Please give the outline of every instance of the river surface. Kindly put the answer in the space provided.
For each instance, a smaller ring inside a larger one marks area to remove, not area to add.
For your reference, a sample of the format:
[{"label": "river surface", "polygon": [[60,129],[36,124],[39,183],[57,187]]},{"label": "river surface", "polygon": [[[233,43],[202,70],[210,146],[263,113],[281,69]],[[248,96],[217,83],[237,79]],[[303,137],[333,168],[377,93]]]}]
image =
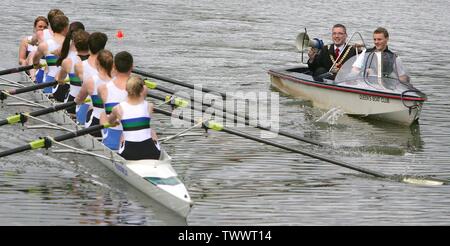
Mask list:
[{"label": "river surface", "polygon": [[[316,122],[325,112],[310,106],[308,102],[283,95],[279,96],[279,128],[332,146],[321,148],[281,136],[269,140],[390,175],[419,175],[450,178],[450,85],[450,48],[450,19],[447,14],[450,5],[449,1],[386,1],[342,1],[337,5],[322,1],[301,2],[292,0],[264,1],[192,1],[170,0],[140,1],[47,1],[32,2],[7,0],[0,3],[1,68],[17,67],[17,54],[20,38],[31,33],[34,17],[45,14],[52,8],[61,8],[72,21],[83,21],[88,32],[103,31],[109,36],[107,47],[114,53],[125,49],[133,54],[138,69],[223,92],[272,92],[267,69],[299,64],[301,56],[295,49],[295,36],[306,27],[311,37],[318,37],[329,43],[332,24],[341,23],[346,24],[348,33],[361,32],[367,44],[372,44],[371,33],[378,26],[385,26],[390,32],[389,47],[400,55],[411,76],[413,84],[428,95],[418,126],[406,127],[342,116],[335,121]],[[408,184],[375,178],[335,165],[224,133],[194,129],[197,135],[177,138],[166,143],[165,147],[173,159],[172,164],[189,191],[195,203],[186,221],[180,218],[122,181],[92,157],[69,154],[55,154],[50,151],[30,151],[0,159],[0,225],[450,225],[450,186],[429,186]],[[1,126],[0,131],[0,150],[16,147],[41,136],[54,135],[51,130],[25,130],[20,126]],[[153,124],[162,138],[187,128],[174,127],[166,116],[156,115]],[[7,106],[5,102],[0,110],[0,119],[26,108]],[[189,89],[158,81],[171,89],[192,93]],[[249,134],[260,135],[261,131],[249,128],[239,128]],[[123,30],[124,38],[118,39],[115,35],[118,30]],[[12,75],[4,77],[16,81],[22,78]]]}]

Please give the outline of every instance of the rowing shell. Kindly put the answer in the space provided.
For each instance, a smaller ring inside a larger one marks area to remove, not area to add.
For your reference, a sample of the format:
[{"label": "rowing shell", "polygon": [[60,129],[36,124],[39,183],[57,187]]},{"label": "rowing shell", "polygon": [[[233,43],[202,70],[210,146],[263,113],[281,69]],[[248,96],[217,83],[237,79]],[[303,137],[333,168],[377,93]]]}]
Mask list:
[{"label": "rowing shell", "polygon": [[[184,184],[180,180],[177,174],[171,165],[171,158],[161,147],[161,155],[159,160],[144,160],[132,161],[126,160],[116,153],[105,146],[95,138],[89,135],[80,136],[75,139],[80,146],[91,153],[104,165],[120,177],[136,188],[161,204],[184,218],[186,218],[193,203]],[[58,123],[69,129],[78,130],[82,127],[76,124],[65,111],[59,111],[52,114],[52,118]],[[42,104],[47,107],[54,106],[56,103],[48,98],[41,90],[37,90],[34,94],[36,99]],[[27,75],[27,83],[34,84]]]}]

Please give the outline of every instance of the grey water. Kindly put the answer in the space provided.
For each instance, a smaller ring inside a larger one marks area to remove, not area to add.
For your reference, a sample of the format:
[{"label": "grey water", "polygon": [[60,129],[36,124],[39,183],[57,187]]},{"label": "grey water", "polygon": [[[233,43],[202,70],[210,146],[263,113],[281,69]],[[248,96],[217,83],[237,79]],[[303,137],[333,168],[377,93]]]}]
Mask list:
[{"label": "grey water", "polygon": [[[450,17],[445,13],[450,7],[449,1],[376,1],[342,1],[337,5],[322,1],[260,1],[256,0],[240,1],[183,1],[179,0],[129,1],[15,1],[7,0],[0,3],[1,69],[16,67],[19,41],[23,36],[31,34],[35,16],[44,15],[52,8],[61,8],[72,21],[82,21],[89,32],[104,31],[109,37],[107,48],[115,53],[125,49],[133,54],[138,69],[224,92],[272,92],[267,69],[298,64],[301,58],[295,47],[295,35],[307,28],[309,35],[330,42],[332,24],[340,23],[346,24],[348,33],[361,32],[367,44],[372,44],[371,33],[378,26],[385,26],[391,34],[389,47],[399,54],[411,74],[412,84],[428,95],[418,126],[406,127],[342,116],[332,124],[317,121],[326,112],[310,106],[308,102],[281,94],[279,103],[280,129],[332,146],[321,148],[280,136],[270,140],[390,175],[419,175],[450,179],[450,105],[448,101],[450,93],[450,48]],[[375,178],[329,163],[279,149],[225,133],[195,129],[200,136],[185,136],[167,142],[164,146],[173,158],[172,164],[189,191],[195,203],[187,219],[183,220],[121,180],[92,157],[69,154],[58,154],[43,150],[30,151],[0,159],[0,225],[450,225],[450,186],[429,186],[408,184]],[[21,126],[1,126],[0,131],[0,150],[16,147],[39,137],[54,134],[51,130],[26,130]],[[161,136],[176,134],[184,129],[173,127],[169,118],[156,114],[153,125]],[[7,106],[5,101],[0,110],[0,119],[28,108]],[[186,88],[159,81],[163,85],[179,91],[192,92]],[[259,130],[243,128],[248,134],[259,135]],[[118,30],[123,30],[124,38],[118,39],[115,35]],[[18,76],[11,75],[4,78],[20,80]]]}]

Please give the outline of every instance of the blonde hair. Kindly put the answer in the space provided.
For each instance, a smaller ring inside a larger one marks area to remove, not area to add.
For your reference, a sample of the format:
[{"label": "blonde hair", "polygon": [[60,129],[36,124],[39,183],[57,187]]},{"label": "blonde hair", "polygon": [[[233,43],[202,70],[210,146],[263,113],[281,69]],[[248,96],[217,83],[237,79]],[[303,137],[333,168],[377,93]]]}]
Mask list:
[{"label": "blonde hair", "polygon": [[129,97],[139,97],[140,95],[140,94],[144,88],[144,81],[141,77],[133,75],[131,75],[128,79],[126,85],[126,90],[128,94]]}]

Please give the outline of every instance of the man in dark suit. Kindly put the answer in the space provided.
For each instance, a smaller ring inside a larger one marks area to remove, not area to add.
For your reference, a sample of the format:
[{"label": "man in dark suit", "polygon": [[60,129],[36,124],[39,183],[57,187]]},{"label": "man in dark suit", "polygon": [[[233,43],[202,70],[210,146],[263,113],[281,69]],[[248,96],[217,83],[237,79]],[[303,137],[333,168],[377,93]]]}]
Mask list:
[{"label": "man in dark suit", "polygon": [[315,49],[311,49],[308,53],[309,57],[308,66],[312,72],[313,76],[316,80],[322,80],[317,76],[327,73],[333,67],[331,71],[332,75],[327,78],[334,79],[339,69],[348,59],[356,54],[356,51],[354,47],[348,45],[344,48],[347,38],[346,27],[341,24],[335,24],[332,28],[332,36],[333,44],[329,45],[326,45],[321,49],[317,53]]}]

